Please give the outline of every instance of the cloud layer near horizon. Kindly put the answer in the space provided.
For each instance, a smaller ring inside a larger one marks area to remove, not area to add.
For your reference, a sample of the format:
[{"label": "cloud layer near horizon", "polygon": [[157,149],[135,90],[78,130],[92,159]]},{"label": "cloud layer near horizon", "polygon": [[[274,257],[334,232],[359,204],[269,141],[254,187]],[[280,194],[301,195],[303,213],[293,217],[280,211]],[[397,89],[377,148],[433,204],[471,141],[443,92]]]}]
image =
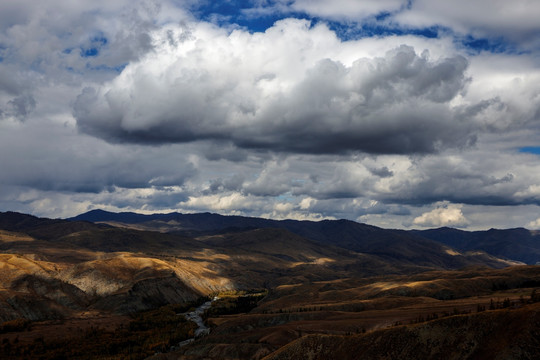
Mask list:
[{"label": "cloud layer near horizon", "polygon": [[[486,17],[483,0],[449,8],[443,3],[423,1],[340,1],[340,6],[329,6],[323,1],[283,1],[230,3],[234,11],[221,12],[219,5],[194,2],[115,1],[72,4],[50,0],[36,6],[24,1],[0,5],[0,198],[1,210],[19,210],[47,216],[70,216],[99,206],[110,210],[175,211],[215,211],[219,213],[301,219],[348,218],[387,227],[446,226],[477,228],[537,225],[540,199],[538,144],[540,114],[539,27],[533,15],[539,13],[535,2],[519,1],[519,6],[500,1],[489,2],[495,11]],[[254,30],[263,21],[270,21],[263,31]]]}]

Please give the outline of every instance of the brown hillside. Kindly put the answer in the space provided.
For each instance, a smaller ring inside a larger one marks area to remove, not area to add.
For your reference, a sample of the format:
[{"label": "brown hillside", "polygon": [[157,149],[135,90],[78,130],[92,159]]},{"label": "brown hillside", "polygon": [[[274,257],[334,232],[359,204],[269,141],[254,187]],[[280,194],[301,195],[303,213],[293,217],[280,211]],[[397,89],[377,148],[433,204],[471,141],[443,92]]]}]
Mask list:
[{"label": "brown hillside", "polygon": [[[438,271],[408,276],[395,276],[359,279],[346,279],[279,286],[273,290],[247,314],[212,316],[209,321],[214,327],[210,335],[183,349],[174,355],[170,354],[169,359],[259,359],[264,355],[276,350],[305,335],[316,335],[331,334],[337,337],[388,328],[398,324],[408,324],[435,318],[446,318],[455,314],[472,314],[489,308],[492,301],[495,307],[503,306],[503,302],[508,299],[508,306],[523,306],[530,298],[533,288],[522,288],[540,280],[540,267],[521,266],[499,270],[475,269],[447,272]],[[439,299],[433,296],[439,294],[441,281],[446,290],[462,296],[451,299]],[[410,288],[414,290],[400,295],[389,291]]]},{"label": "brown hillside", "polygon": [[[111,318],[109,330],[113,332],[120,315],[136,313],[164,306],[168,323],[172,329],[183,317],[168,304],[181,308],[206,301],[202,297],[219,293],[222,298],[214,303],[207,313],[207,323],[212,329],[210,334],[181,349],[168,353],[167,358],[210,359],[260,359],[298,339],[327,339],[321,335],[332,335],[335,342],[365,338],[351,335],[366,332],[371,336],[381,329],[404,332],[391,332],[398,344],[416,336],[427,348],[440,349],[428,341],[435,341],[449,347],[461,339],[426,338],[417,326],[389,329],[390,326],[482,311],[494,300],[497,308],[504,301],[507,306],[523,306],[532,289],[540,286],[540,266],[507,266],[513,263],[484,254],[461,254],[447,247],[409,237],[402,233],[382,232],[376,228],[343,222],[308,223],[310,237],[320,230],[331,240],[325,244],[284,228],[232,229],[227,232],[198,232],[196,239],[183,235],[95,225],[91,223],[43,219],[12,213],[0,217],[0,246],[0,322],[8,322],[4,329],[10,329],[14,323],[25,324],[25,319],[50,321],[36,325],[36,332],[25,325],[25,344],[39,342],[48,327],[81,323],[95,336],[115,337],[92,328],[92,324],[81,320],[93,318],[106,325]],[[465,325],[458,322],[448,324],[448,331],[472,331],[475,351],[483,351],[486,338],[475,333],[475,325]],[[10,346],[24,352],[24,346],[15,344],[18,332],[7,334],[0,347],[16,358],[19,353],[10,352]],[[163,339],[148,345],[145,351],[168,351],[173,344]],[[157,328],[122,328],[117,330],[135,336],[133,331],[146,331],[160,338]],[[357,252],[338,244],[348,243],[365,248],[367,252]],[[122,355],[130,352],[133,344],[121,349]],[[59,348],[49,357],[54,358],[64,350]],[[513,349],[514,343],[504,343],[504,349]],[[293,225],[306,229],[304,223],[294,221]],[[54,348],[54,343],[47,343],[45,348]],[[493,331],[498,335],[501,328],[496,326]],[[529,347],[529,338],[521,338]],[[193,330],[195,323],[185,327]]]},{"label": "brown hillside", "polygon": [[540,304],[536,303],[519,309],[490,311],[472,315],[461,315],[410,326],[402,326],[373,332],[363,335],[344,336],[320,335],[306,335],[263,359],[269,360],[292,359],[326,360],[333,359],[345,360],[350,359],[381,359],[446,359],[450,360],[479,359],[538,359],[540,352]]}]

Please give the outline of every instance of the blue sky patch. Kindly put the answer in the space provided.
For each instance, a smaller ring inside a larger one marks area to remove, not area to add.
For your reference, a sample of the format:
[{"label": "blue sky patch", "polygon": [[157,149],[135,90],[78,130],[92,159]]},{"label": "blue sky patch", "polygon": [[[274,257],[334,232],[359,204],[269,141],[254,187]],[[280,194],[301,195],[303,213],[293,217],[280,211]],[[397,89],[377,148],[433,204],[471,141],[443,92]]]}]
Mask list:
[{"label": "blue sky patch", "polygon": [[461,43],[464,47],[471,50],[477,53],[484,51],[494,53],[515,53],[516,51],[510,43],[501,38],[494,38],[490,39],[486,38],[478,38],[468,35],[467,37],[460,39],[458,37],[457,41]]},{"label": "blue sky patch", "polygon": [[519,152],[526,153],[530,153],[540,155],[540,146],[535,147],[531,146],[532,147],[523,147],[519,148]]},{"label": "blue sky patch", "polygon": [[90,40],[90,42],[89,46],[85,47],[81,46],[80,51],[81,58],[82,57],[94,57],[99,55],[100,51],[103,47],[107,45],[108,41],[104,36],[96,36]]},{"label": "blue sky patch", "polygon": [[258,14],[248,11],[254,9],[253,1],[247,0],[230,0],[232,1],[215,2],[211,2],[200,4],[193,9],[193,13],[202,20],[211,22],[221,26],[235,24],[247,29],[249,32],[263,32],[274,25],[275,22],[285,18],[293,17],[298,18],[308,18],[305,14],[289,12],[285,14],[277,12],[270,12],[266,14]]}]

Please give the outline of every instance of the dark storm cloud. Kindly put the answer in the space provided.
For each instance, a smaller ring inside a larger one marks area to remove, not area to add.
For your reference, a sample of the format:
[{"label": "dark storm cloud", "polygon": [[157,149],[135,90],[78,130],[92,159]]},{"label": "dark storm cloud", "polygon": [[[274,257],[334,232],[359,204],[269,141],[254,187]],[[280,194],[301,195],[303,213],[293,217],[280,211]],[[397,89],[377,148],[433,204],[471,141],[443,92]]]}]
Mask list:
[{"label": "dark storm cloud", "polygon": [[[317,154],[356,151],[379,154],[433,153],[449,147],[465,147],[474,143],[475,124],[448,104],[465,88],[469,80],[466,75],[467,61],[461,55],[432,60],[427,52],[418,55],[412,47],[403,45],[386,53],[384,57],[358,58],[349,65],[324,57],[312,50],[297,49],[292,53],[280,53],[278,42],[274,55],[261,51],[275,41],[282,42],[295,35],[315,49],[326,41],[334,41],[333,47],[345,46],[335,40],[334,34],[322,25],[311,29],[307,23],[297,22],[278,24],[264,34],[252,35],[238,31],[229,34],[213,33],[212,42],[206,41],[209,34],[194,32],[193,40],[183,46],[187,51],[166,43],[158,54],[128,66],[120,76],[103,88],[86,88],[78,97],[73,109],[80,131],[114,142],[128,142],[149,144],[190,142],[201,140],[227,140],[240,148]],[[282,36],[276,38],[272,32],[278,30]],[[291,59],[290,70],[283,66]]]},{"label": "dark storm cloud", "polygon": [[385,167],[369,169],[371,170],[369,171],[374,175],[384,178],[392,177],[395,174],[390,170],[387,168],[389,167],[383,166]]}]

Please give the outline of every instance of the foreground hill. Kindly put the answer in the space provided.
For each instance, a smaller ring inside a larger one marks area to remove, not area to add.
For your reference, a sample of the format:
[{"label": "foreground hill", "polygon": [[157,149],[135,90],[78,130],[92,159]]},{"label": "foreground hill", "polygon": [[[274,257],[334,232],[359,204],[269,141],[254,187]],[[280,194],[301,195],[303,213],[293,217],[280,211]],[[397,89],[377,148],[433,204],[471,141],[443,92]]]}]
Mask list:
[{"label": "foreground hill", "polygon": [[431,321],[423,324],[397,327],[354,336],[324,335],[308,335],[284,347],[275,353],[264,358],[266,360],[297,359],[325,360],[330,359],[369,359],[460,359],[538,359],[540,347],[540,302],[515,310],[503,310],[489,311],[471,315],[462,315]]},{"label": "foreground hill", "polygon": [[[421,330],[422,339],[416,340],[408,336],[404,339],[393,337],[376,346],[369,343],[375,335],[388,330],[404,328],[399,324],[409,324],[413,328],[432,319],[472,318],[471,322],[479,327],[464,328],[450,322],[439,335],[459,342],[469,332],[478,331],[483,338],[477,342],[483,342],[488,338],[506,336],[508,329],[501,325],[493,328],[485,327],[487,334],[482,334],[481,323],[475,323],[474,317],[479,313],[494,314],[502,307],[509,310],[525,308],[531,305],[532,286],[540,286],[540,267],[520,266],[497,270],[473,270],[428,272],[410,276],[386,276],[283,285],[275,288],[248,313],[233,314],[227,307],[221,316],[219,302],[208,320],[213,329],[209,336],[166,356],[155,357],[159,359],[257,359],[274,353],[284,359],[352,359],[363,358],[354,346],[362,334],[373,336],[363,344],[372,347],[372,359],[402,359],[399,353],[409,338],[419,342],[412,345],[422,347],[422,351],[410,359],[435,359],[439,356],[429,356],[429,351],[433,347],[434,354],[438,354],[437,339],[430,343]],[[508,318],[517,317],[516,323],[520,324],[521,315],[517,312],[508,314]],[[525,343],[531,349],[539,350],[537,342]],[[538,307],[533,304],[528,314],[534,317]],[[388,356],[384,349],[390,346],[396,351]],[[303,342],[311,338],[317,339],[305,347]],[[318,339],[330,336],[329,345]],[[507,347],[508,342],[503,342],[498,349]],[[531,328],[522,330],[531,331],[536,323],[532,321]],[[507,359],[527,358],[507,356]],[[341,345],[347,354],[342,356]],[[521,341],[527,342],[529,338],[525,337]],[[409,355],[408,350],[403,353]]]}]

